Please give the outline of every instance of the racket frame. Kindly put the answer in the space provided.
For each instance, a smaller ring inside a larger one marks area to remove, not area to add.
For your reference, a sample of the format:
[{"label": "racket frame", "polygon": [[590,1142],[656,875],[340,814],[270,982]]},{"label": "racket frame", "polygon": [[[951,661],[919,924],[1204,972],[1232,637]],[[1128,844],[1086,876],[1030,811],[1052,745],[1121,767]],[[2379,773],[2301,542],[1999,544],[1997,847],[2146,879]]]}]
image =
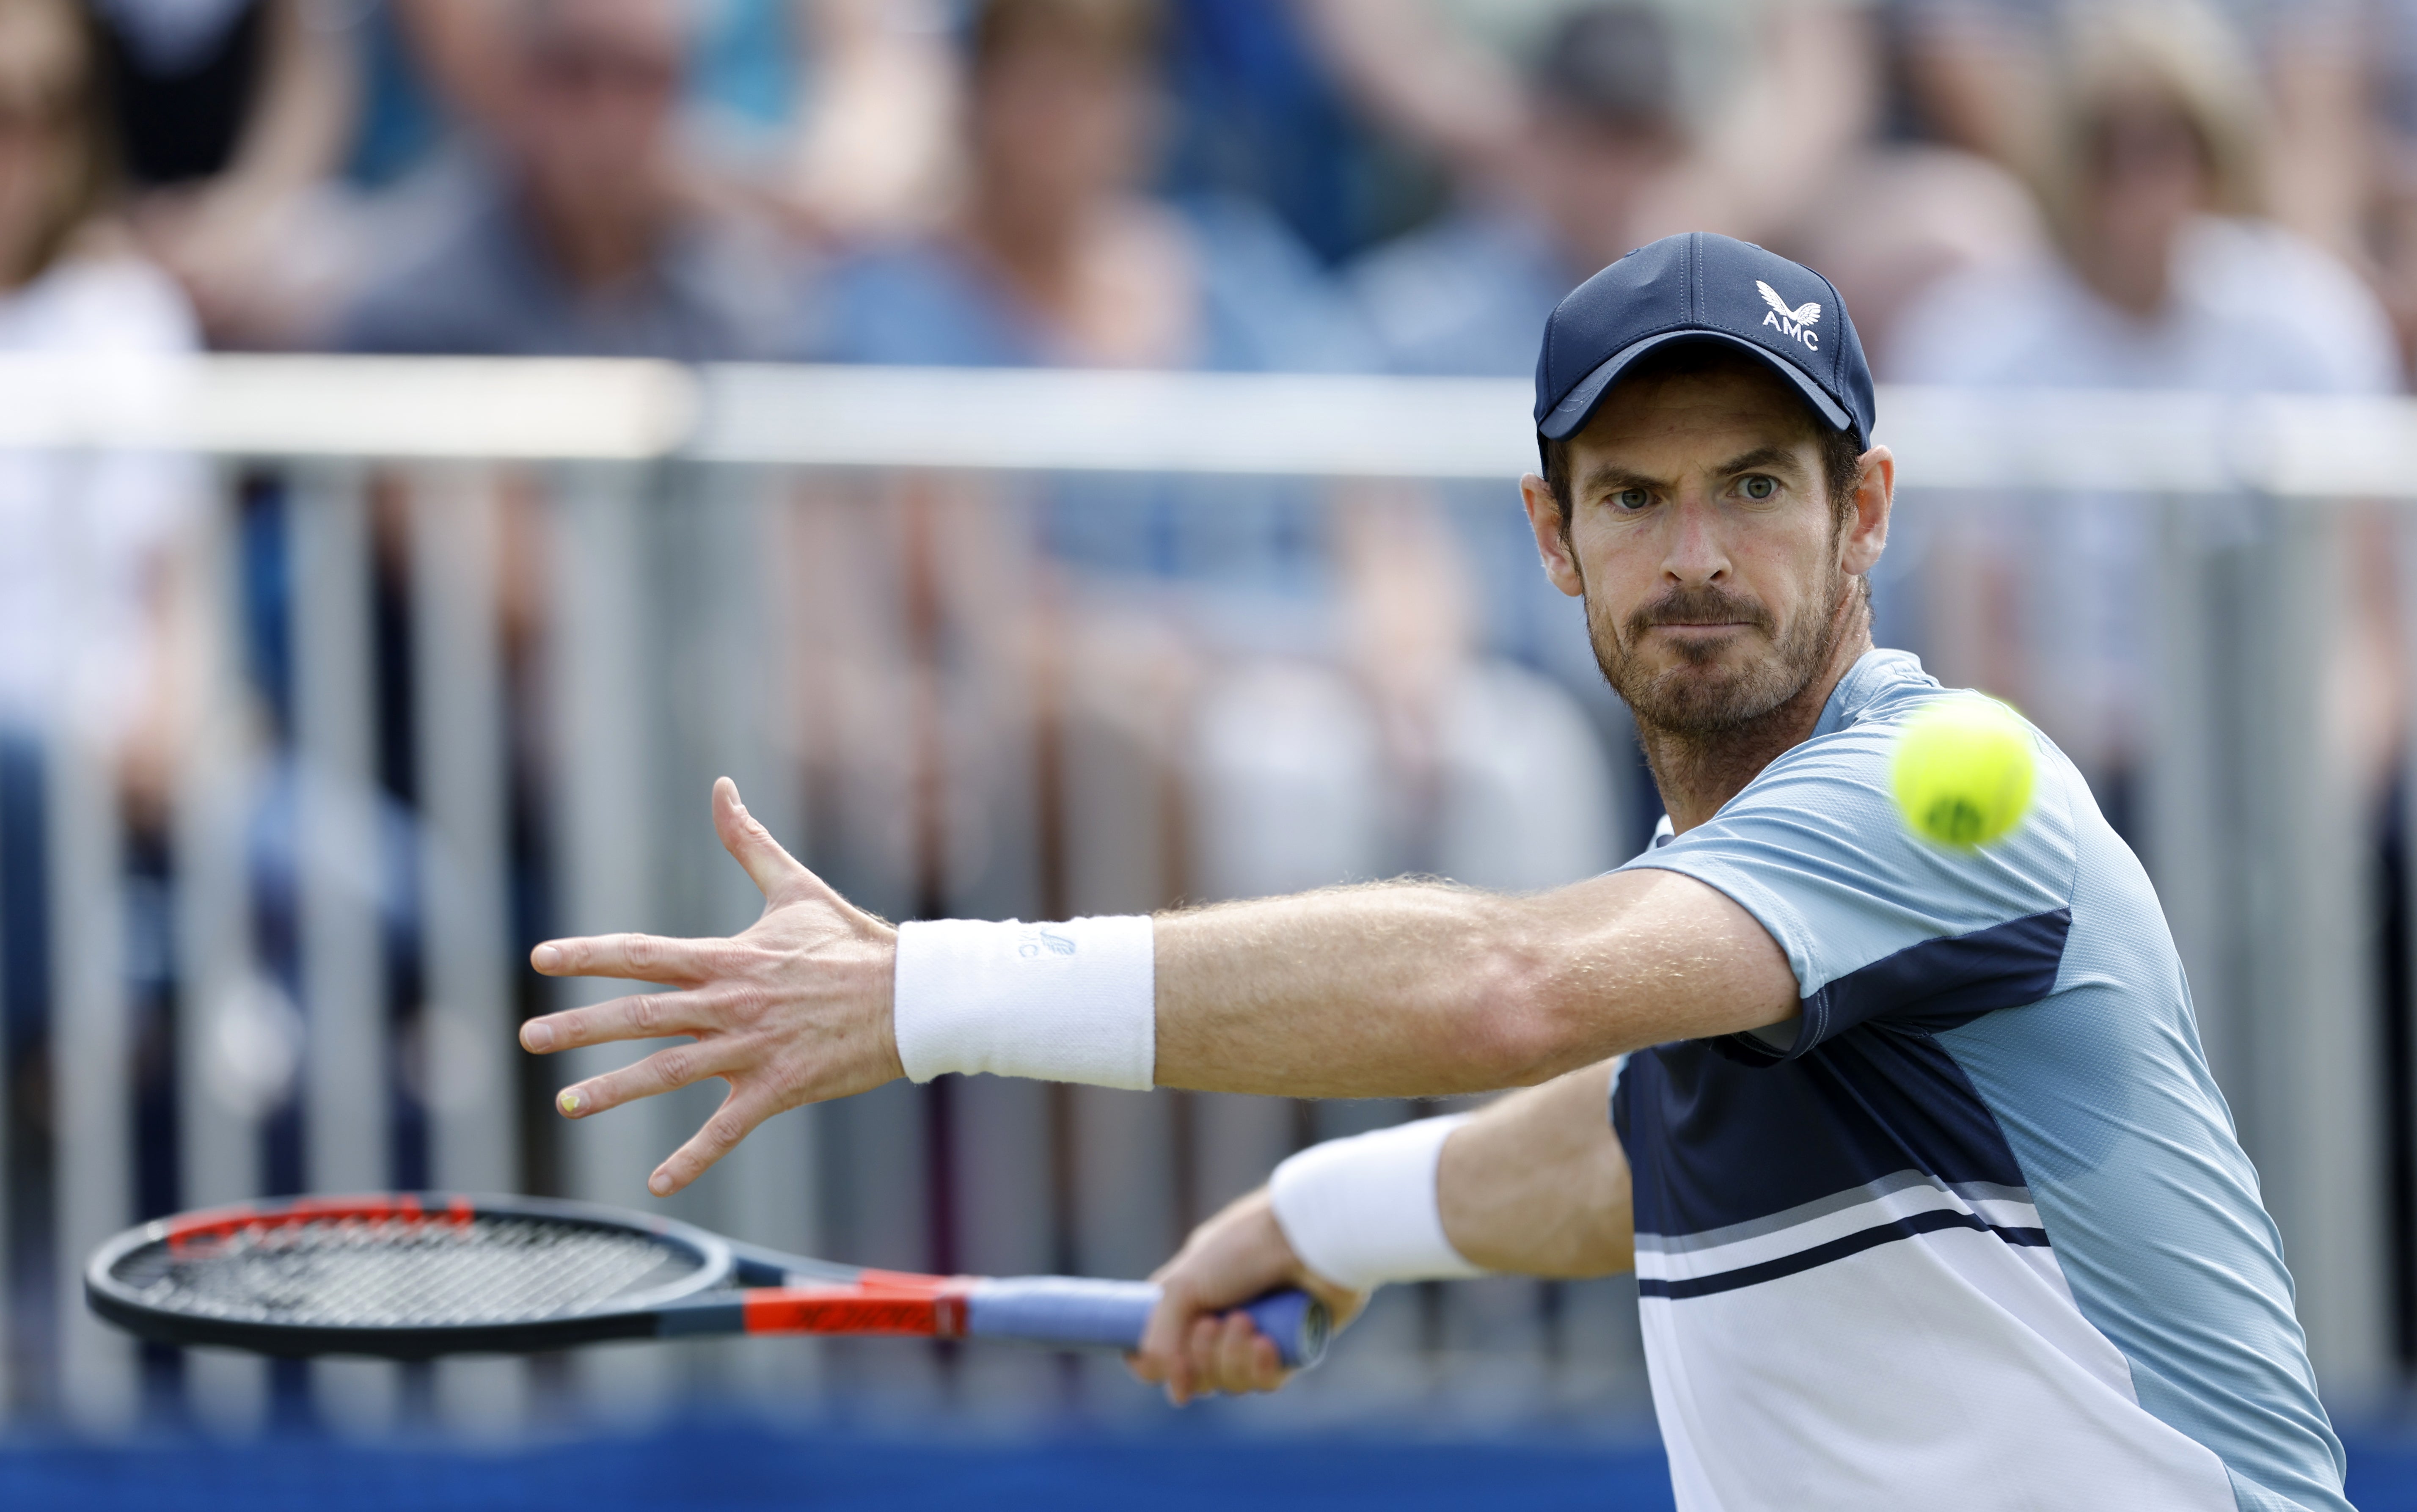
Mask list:
[{"label": "racket frame", "polygon": [[[97,1314],[140,1337],[171,1345],[234,1348],[288,1358],[343,1353],[413,1361],[457,1353],[524,1353],[597,1342],[660,1336],[664,1313],[747,1281],[732,1244],[717,1234],[667,1218],[547,1199],[407,1193],[301,1199],[222,1207],[152,1221],[110,1239],[93,1254],[84,1275],[87,1303]],[[697,1269],[674,1282],[618,1297],[606,1306],[539,1320],[380,1329],[221,1319],[153,1307],[114,1272],[129,1255],[150,1245],[176,1246],[227,1237],[246,1228],[330,1221],[399,1222],[464,1225],[482,1216],[528,1219],[617,1233],[637,1233],[693,1257]],[[765,1276],[767,1254],[750,1254],[745,1272]]]},{"label": "racket frame", "polygon": [[[992,1336],[1051,1347],[1118,1347],[1156,1300],[1147,1283],[1087,1282],[1072,1278],[940,1277],[855,1267],[793,1256],[737,1242],[676,1220],[591,1204],[536,1198],[405,1193],[298,1199],[229,1206],[154,1220],[114,1237],[97,1249],[85,1268],[84,1291],[95,1313],[141,1338],[175,1346],[221,1347],[291,1358],[338,1354],[407,1360],[472,1353],[523,1354],[606,1341],[739,1334],[884,1335],[942,1338]],[[530,1220],[646,1237],[694,1258],[697,1268],[676,1281],[616,1297],[604,1306],[535,1320],[373,1327],[218,1318],[153,1306],[114,1272],[129,1256],[148,1245],[199,1244],[263,1226],[348,1220],[465,1226],[480,1217]],[[1122,1321],[1103,1325],[1096,1314],[1068,1331],[1062,1321],[1043,1336],[1017,1322],[1002,1333],[995,1307],[1058,1286],[1115,1296],[1109,1305]],[[1246,1308],[1296,1367],[1315,1362],[1330,1328],[1324,1308],[1298,1293],[1280,1293]]]}]

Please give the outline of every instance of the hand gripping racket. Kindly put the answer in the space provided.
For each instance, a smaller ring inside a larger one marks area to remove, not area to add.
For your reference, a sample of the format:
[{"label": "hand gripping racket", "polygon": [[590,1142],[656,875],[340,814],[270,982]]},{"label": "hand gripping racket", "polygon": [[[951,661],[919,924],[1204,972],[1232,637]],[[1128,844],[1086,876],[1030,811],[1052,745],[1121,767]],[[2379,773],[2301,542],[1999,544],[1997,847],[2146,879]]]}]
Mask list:
[{"label": "hand gripping racket", "polygon": [[[357,1354],[412,1360],[464,1352],[525,1353],[606,1340],[732,1334],[884,1335],[1001,1339],[1060,1348],[1136,1349],[1160,1291],[1151,1283],[1069,1277],[941,1277],[856,1268],[760,1249],[680,1223],[586,1204],[524,1199],[404,1194],[301,1199],[195,1213],[154,1221],[113,1238],[96,1251],[84,1273],[87,1303],[99,1316],[142,1337],[168,1344],[222,1346],[278,1355]],[[1327,1309],[1302,1291],[1273,1292],[1242,1308],[1292,1368],[1315,1363],[1330,1331]]]}]

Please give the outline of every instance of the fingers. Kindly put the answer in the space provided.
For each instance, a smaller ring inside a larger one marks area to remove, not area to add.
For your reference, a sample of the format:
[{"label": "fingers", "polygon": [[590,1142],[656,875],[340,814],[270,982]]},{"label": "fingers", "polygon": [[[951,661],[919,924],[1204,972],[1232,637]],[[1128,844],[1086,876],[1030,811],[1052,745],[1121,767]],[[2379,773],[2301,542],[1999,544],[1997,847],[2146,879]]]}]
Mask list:
[{"label": "fingers", "polygon": [[1279,1350],[1274,1341],[1260,1334],[1252,1326],[1247,1336],[1248,1363],[1248,1385],[1243,1389],[1263,1393],[1276,1391],[1288,1379],[1289,1373],[1283,1363]]},{"label": "fingers", "polygon": [[630,1065],[575,1084],[557,1094],[557,1107],[566,1117],[584,1118],[639,1099],[690,1085],[701,1080],[747,1069],[755,1061],[755,1048],[723,1038],[669,1046]]},{"label": "fingers", "polygon": [[1240,1197],[1194,1230],[1177,1256],[1152,1276],[1163,1291],[1130,1366],[1142,1380],[1164,1383],[1170,1400],[1178,1405],[1202,1393],[1273,1390],[1286,1378],[1272,1342],[1258,1336],[1247,1315],[1225,1316],[1225,1310],[1279,1286],[1310,1284],[1276,1219],[1266,1190]]},{"label": "fingers", "polygon": [[522,1026],[519,1037],[524,1049],[540,1054],[612,1042],[693,1033],[722,1027],[722,1016],[715,1012],[714,1001],[701,991],[629,997],[529,1020]]},{"label": "fingers", "polygon": [[722,939],[681,939],[641,934],[616,934],[548,941],[534,948],[530,964],[541,974],[563,977],[613,977],[692,986],[712,977],[725,962],[731,946]]},{"label": "fingers", "polygon": [[1191,1390],[1200,1395],[1223,1392],[1231,1395],[1272,1391],[1283,1383],[1285,1374],[1273,1343],[1258,1334],[1248,1315],[1236,1312],[1220,1315],[1202,1315],[1193,1321],[1185,1345],[1186,1377]]},{"label": "fingers", "polygon": [[1222,1314],[1198,1310],[1191,1290],[1179,1282],[1170,1285],[1148,1324],[1141,1348],[1127,1360],[1133,1374],[1144,1382],[1163,1384],[1170,1401],[1178,1407],[1201,1396],[1274,1391],[1289,1377],[1274,1343],[1258,1333],[1248,1315],[1239,1311]]},{"label": "fingers", "polygon": [[681,1189],[735,1147],[776,1108],[736,1087],[720,1108],[692,1138],[649,1175],[648,1189],[656,1197],[667,1197]]},{"label": "fingers", "polygon": [[714,825],[723,845],[770,903],[787,902],[802,886],[813,883],[813,874],[783,848],[764,825],[748,814],[734,780],[723,776],[714,784],[712,804]]},{"label": "fingers", "polygon": [[1213,1340],[1216,1389],[1232,1394],[1271,1391],[1281,1382],[1282,1369],[1273,1343],[1258,1334],[1252,1320],[1238,1311],[1220,1319]]},{"label": "fingers", "polygon": [[1191,1287],[1180,1281],[1169,1281],[1163,1289],[1161,1298],[1148,1320],[1140,1350],[1130,1360],[1134,1374],[1147,1382],[1165,1384],[1169,1400],[1178,1406],[1188,1401],[1192,1391],[1190,1358],[1185,1345],[1197,1312]]}]

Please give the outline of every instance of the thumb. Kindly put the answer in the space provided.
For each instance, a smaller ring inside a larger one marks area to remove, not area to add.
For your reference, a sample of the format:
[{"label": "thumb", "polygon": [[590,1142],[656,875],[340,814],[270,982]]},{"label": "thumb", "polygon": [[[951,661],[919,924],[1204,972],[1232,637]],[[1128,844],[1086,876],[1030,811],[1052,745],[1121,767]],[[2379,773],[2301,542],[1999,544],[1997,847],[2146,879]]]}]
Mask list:
[{"label": "thumb", "polygon": [[795,893],[801,884],[811,884],[813,875],[774,839],[768,829],[746,810],[734,781],[726,776],[718,779],[713,788],[713,812],[715,827],[723,846],[769,901],[780,902]]}]

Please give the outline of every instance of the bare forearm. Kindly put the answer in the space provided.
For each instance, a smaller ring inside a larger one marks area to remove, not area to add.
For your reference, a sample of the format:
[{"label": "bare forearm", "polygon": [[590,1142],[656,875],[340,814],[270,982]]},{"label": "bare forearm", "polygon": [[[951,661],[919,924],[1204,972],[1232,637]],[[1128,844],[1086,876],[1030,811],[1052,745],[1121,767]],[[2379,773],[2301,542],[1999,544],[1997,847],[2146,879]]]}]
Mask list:
[{"label": "bare forearm", "polygon": [[1489,1090],[1538,1077],[1534,1049],[1516,1043],[1524,1016],[1516,1007],[1522,919],[1519,900],[1437,884],[1403,883],[1347,888],[1164,915],[1156,920],[1157,1079],[1161,1085],[1302,1096],[1434,1095]]},{"label": "bare forearm", "polygon": [[1778,949],[1743,910],[1701,884],[1671,873],[1619,873],[1550,893],[1513,897],[1435,884],[1402,883],[1344,889],[1161,916],[1156,924],[1156,1081],[1166,1086],[1302,1096],[1434,1096],[1530,1084],[1640,1046],[1776,1023],[1795,1011],[1793,980]]},{"label": "bare forearm", "polygon": [[1608,1061],[1569,1073],[1543,1086],[1513,1092],[1483,1109],[1445,1142],[1437,1171],[1437,1195],[1444,1229],[1453,1247],[1471,1263],[1495,1271],[1569,1279],[1604,1275],[1634,1268],[1634,1236],[1629,1168],[1607,1117],[1612,1064]]}]

